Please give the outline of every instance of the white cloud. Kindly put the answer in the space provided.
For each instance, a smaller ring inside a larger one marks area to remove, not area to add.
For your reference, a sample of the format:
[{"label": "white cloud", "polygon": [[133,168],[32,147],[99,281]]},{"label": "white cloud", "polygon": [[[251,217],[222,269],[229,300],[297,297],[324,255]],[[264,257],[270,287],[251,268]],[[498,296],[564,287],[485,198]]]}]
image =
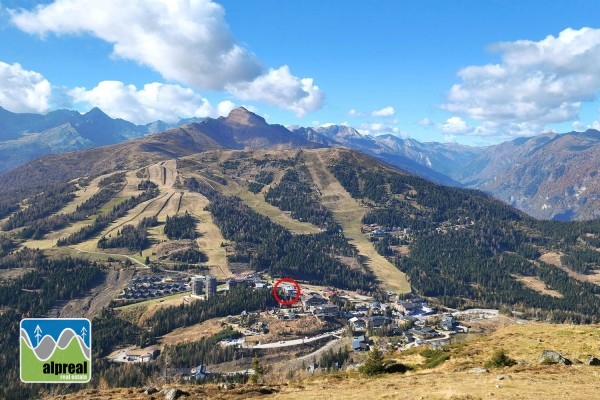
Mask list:
[{"label": "white cloud", "polygon": [[291,75],[288,65],[284,65],[278,69],[270,69],[268,73],[260,76],[251,82],[241,82],[236,84],[228,85],[227,89],[238,98],[242,100],[258,100],[276,106],[293,111],[300,117],[305,115],[322,107],[324,96],[323,92],[316,86],[311,78],[307,78],[301,79]]},{"label": "white cloud", "polygon": [[12,112],[28,112],[43,113],[49,110],[49,103],[52,93],[52,85],[40,74],[36,72],[23,69],[21,65],[17,63],[11,64],[0,62],[0,106]]},{"label": "white cloud", "polygon": [[90,34],[113,45],[113,57],[126,59],[151,68],[158,72],[166,79],[204,90],[229,90],[241,99],[263,101],[295,112],[300,116],[322,107],[323,94],[310,78],[299,78],[291,75],[287,66],[267,71],[256,55],[240,45],[232,35],[224,18],[224,8],[210,0],[56,0],[48,5],[39,5],[33,10],[9,10],[13,23],[23,31],[44,36],[50,33],[61,34]]},{"label": "white cloud", "polygon": [[452,134],[445,134],[443,137],[443,142],[446,143],[456,143],[456,135]]},{"label": "white cloud", "polygon": [[417,123],[420,125],[424,126],[428,126],[432,125],[432,123],[429,118],[423,118]]},{"label": "white cloud", "polygon": [[370,114],[373,116],[380,117],[388,117],[393,116],[395,115],[395,111],[393,107],[389,106],[388,106],[378,110],[374,111]]},{"label": "white cloud", "polygon": [[[212,115],[213,110],[209,102],[191,89],[169,84],[155,83],[146,84],[141,90],[132,85],[127,85],[118,81],[102,81],[94,88],[89,90],[81,87],[73,89],[69,93],[76,103],[100,108],[110,116],[121,118],[136,123],[141,124],[156,120],[163,120],[167,122],[177,122],[179,118],[192,116],[201,117]],[[223,102],[219,106],[219,112],[224,109]]]},{"label": "white cloud", "polygon": [[113,44],[113,56],[131,60],[154,69],[166,78],[175,80],[204,89],[219,90],[229,83],[254,79],[260,75],[263,67],[255,55],[240,46],[232,36],[224,19],[224,10],[220,5],[208,0],[183,1],[167,0],[148,1],[144,0],[57,0],[47,5],[38,5],[33,11],[19,10],[10,10],[13,22],[23,31],[43,36],[49,33],[64,34],[89,34]]},{"label": "white cloud", "polygon": [[227,116],[236,106],[234,103],[228,100],[227,100],[220,102],[217,107],[217,115],[220,116]]},{"label": "white cloud", "polygon": [[446,133],[453,134],[466,134],[472,131],[472,130],[462,118],[454,116],[447,119],[446,122],[437,125],[439,129]]},{"label": "white cloud", "polygon": [[359,113],[356,109],[352,109],[348,111],[347,115],[350,117],[359,117],[364,116],[364,114],[360,112]]},{"label": "white cloud", "polygon": [[497,133],[513,137],[528,134],[535,134],[547,124],[563,122],[576,119],[583,103],[594,101],[600,89],[600,29],[583,28],[579,30],[565,29],[557,37],[549,36],[540,41],[521,40],[513,42],[498,43],[491,48],[501,54],[502,63],[465,67],[457,73],[463,82],[453,85],[449,92],[447,102],[441,107],[455,114],[465,115],[472,119],[482,121],[481,132],[491,134],[488,128],[492,126]]},{"label": "white cloud", "polygon": [[358,130],[361,133],[369,135],[374,135],[390,133],[395,134],[399,134],[400,132],[399,128],[395,126],[390,125],[379,122],[373,122],[371,123],[367,123],[361,124]]}]

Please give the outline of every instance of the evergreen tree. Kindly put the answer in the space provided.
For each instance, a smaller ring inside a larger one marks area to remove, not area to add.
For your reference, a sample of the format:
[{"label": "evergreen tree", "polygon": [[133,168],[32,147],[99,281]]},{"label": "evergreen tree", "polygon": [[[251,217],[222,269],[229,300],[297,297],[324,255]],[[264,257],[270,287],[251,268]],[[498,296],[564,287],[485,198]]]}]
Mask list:
[{"label": "evergreen tree", "polygon": [[377,345],[374,345],[369,353],[368,357],[363,366],[361,366],[360,371],[363,375],[371,376],[380,374],[384,372],[384,362],[383,353],[379,349]]},{"label": "evergreen tree", "polygon": [[264,371],[264,369],[260,363],[260,362],[257,356],[256,355],[253,357],[252,364],[253,373],[250,377],[250,382],[254,384],[256,384],[260,382],[262,382]]}]

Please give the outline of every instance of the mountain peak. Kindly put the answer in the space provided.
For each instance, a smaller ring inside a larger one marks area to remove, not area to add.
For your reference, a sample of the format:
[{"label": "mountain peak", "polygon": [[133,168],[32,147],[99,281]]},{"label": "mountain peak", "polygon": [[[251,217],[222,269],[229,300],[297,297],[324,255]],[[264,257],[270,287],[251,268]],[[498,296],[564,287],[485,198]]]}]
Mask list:
[{"label": "mountain peak", "polygon": [[230,112],[226,119],[227,122],[239,125],[245,125],[249,126],[262,125],[266,124],[265,119],[251,112],[243,107],[238,107]]},{"label": "mountain peak", "polygon": [[111,118],[99,108],[97,107],[95,107],[83,115],[86,117],[94,117],[99,118],[97,117],[106,118]]}]

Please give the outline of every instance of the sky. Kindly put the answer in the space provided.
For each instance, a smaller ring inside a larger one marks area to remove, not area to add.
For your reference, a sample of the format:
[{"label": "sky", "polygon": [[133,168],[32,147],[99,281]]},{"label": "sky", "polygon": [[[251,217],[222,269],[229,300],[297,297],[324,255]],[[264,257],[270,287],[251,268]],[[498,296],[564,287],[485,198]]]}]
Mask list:
[{"label": "sky", "polygon": [[305,126],[349,125],[368,135],[392,134],[422,141],[452,142],[471,145],[487,145],[524,136],[600,128],[600,2],[595,0],[512,1],[508,0],[249,0],[56,0],[50,1],[0,0],[0,105],[9,111],[43,113],[64,107],[84,112],[96,106],[111,116],[142,124],[160,119],[171,123],[186,117],[215,117],[227,115],[233,107],[243,106],[263,116],[270,123]]}]

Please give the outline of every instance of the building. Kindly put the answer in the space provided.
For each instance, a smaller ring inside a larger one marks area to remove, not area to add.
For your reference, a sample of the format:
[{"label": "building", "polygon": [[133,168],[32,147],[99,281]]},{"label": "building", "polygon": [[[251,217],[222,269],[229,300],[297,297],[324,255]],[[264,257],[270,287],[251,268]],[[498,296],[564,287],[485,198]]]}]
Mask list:
[{"label": "building", "polygon": [[309,310],[314,308],[315,307],[327,304],[327,300],[317,295],[302,295],[301,297],[301,301],[305,310]]},{"label": "building", "polygon": [[234,279],[228,279],[226,283],[226,286],[228,291],[232,289],[233,287],[237,286],[243,282],[243,281],[238,280]]},{"label": "building", "polygon": [[326,304],[319,306],[315,307],[313,312],[315,316],[322,317],[338,317],[340,314],[340,310],[339,306],[335,305],[330,305]]},{"label": "building", "polygon": [[354,351],[369,351],[370,347],[369,345],[369,341],[367,340],[366,339],[364,335],[360,335],[362,336],[355,337],[353,340],[352,347]]},{"label": "building", "polygon": [[456,324],[456,322],[454,318],[451,314],[444,314],[441,319],[440,323],[439,324],[440,328],[444,330],[445,331],[453,331]]},{"label": "building", "polygon": [[205,288],[206,296],[207,298],[216,295],[217,291],[217,279],[214,277],[208,275],[206,276],[205,277]]},{"label": "building", "polygon": [[193,277],[191,281],[192,293],[195,295],[202,295],[203,293],[205,283],[204,278],[205,277]]}]

